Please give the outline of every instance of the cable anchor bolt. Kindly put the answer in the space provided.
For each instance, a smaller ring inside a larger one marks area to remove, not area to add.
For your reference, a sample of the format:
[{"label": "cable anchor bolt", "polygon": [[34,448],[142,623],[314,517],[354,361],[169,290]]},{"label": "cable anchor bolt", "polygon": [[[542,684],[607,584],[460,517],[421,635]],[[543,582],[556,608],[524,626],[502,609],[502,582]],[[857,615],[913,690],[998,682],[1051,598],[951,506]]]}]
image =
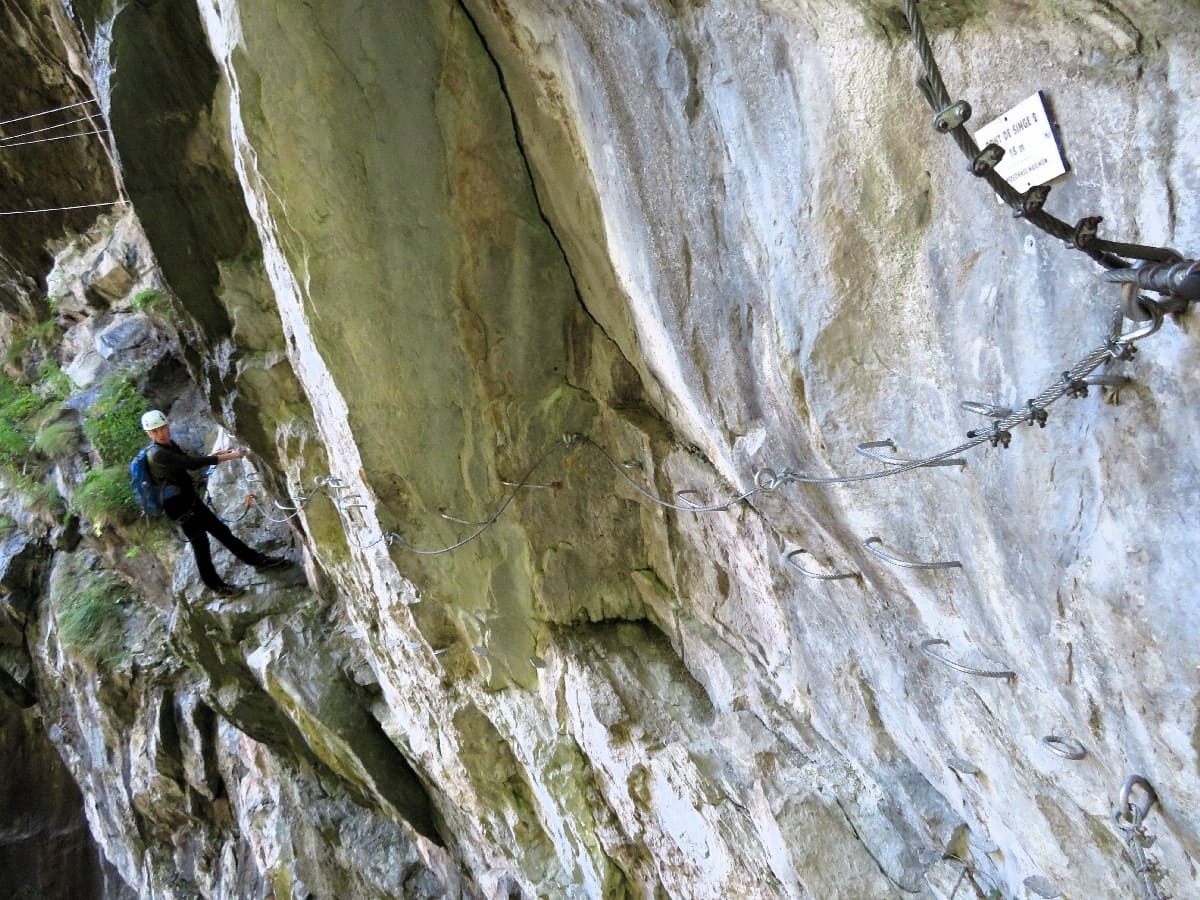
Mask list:
[{"label": "cable anchor bolt", "polygon": [[1013,214],[1014,218],[1026,217],[1038,213],[1043,209],[1051,189],[1050,185],[1034,185],[1021,196],[1020,201]]},{"label": "cable anchor bolt", "polygon": [[990,173],[1003,158],[1006,150],[1000,145],[995,143],[988,143],[973,159],[968,168],[969,173],[978,177],[982,177]]},{"label": "cable anchor bolt", "polygon": [[1103,220],[1103,216],[1093,216],[1080,219],[1075,226],[1072,238],[1072,244],[1076,249],[1083,250],[1087,249],[1097,238],[1099,223]]},{"label": "cable anchor bolt", "polygon": [[933,120],[934,128],[941,133],[947,133],[961,126],[971,118],[972,112],[970,104],[965,100],[959,100],[937,113]]},{"label": "cable anchor bolt", "polygon": [[1027,418],[1028,424],[1031,426],[1036,423],[1040,428],[1045,428],[1048,420],[1048,414],[1046,409],[1037,405],[1033,399],[1028,399],[1026,405],[1028,411]]}]

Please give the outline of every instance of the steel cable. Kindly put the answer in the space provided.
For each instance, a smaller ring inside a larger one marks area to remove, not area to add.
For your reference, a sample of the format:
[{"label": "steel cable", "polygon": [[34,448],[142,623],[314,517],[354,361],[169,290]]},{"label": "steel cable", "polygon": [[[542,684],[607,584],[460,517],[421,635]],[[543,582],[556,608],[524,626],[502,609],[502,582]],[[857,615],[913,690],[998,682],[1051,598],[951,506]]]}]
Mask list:
[{"label": "steel cable", "polygon": [[[985,179],[990,187],[1011,207],[1021,210],[1020,215],[1048,234],[1066,242],[1108,269],[1128,268],[1130,264],[1123,257],[1163,262],[1174,262],[1180,259],[1179,254],[1166,248],[1105,240],[1095,236],[1093,229],[1100,219],[1082,220],[1074,226],[1038,208],[1025,208],[1025,197],[1016,190],[991,167],[977,172],[973,164],[980,158],[980,148],[964,125],[970,114],[970,105],[962,104],[963,117],[952,128],[942,115],[954,106],[946,87],[921,18],[916,7],[916,0],[904,0],[903,7],[924,73],[918,84],[925,99],[938,117],[937,122],[948,125],[945,129],[953,138],[966,158],[972,162],[972,171]],[[1091,226],[1085,236],[1083,228],[1086,222]]]}]

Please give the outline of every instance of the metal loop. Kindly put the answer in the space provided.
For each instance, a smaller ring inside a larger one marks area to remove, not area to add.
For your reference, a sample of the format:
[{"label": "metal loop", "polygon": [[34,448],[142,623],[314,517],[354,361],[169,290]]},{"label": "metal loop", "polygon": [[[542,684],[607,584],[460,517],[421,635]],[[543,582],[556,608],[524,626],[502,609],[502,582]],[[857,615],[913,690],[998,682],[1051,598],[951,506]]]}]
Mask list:
[{"label": "metal loop", "polygon": [[[1121,788],[1117,806],[1113,812],[1113,822],[1121,831],[1139,828],[1152,808],[1160,801],[1154,788],[1144,776],[1134,774],[1127,779]],[[1135,805],[1130,799],[1134,788],[1141,788],[1145,795],[1143,802]],[[1128,825],[1122,821],[1123,817],[1128,817]]]},{"label": "metal loop", "polygon": [[959,403],[961,409],[994,419],[1003,419],[1013,414],[1013,408],[1007,407],[975,401],[964,400]]},{"label": "metal loop", "polygon": [[879,536],[872,536],[863,542],[863,547],[877,557],[894,565],[906,568],[925,569],[962,568],[961,562],[956,560],[951,561],[921,562],[893,556],[871,545],[883,542]]},{"label": "metal loop", "polygon": [[814,572],[804,568],[797,562],[795,561],[794,557],[800,554],[809,553],[804,549],[797,549],[790,552],[785,555],[785,561],[793,568],[805,576],[813,579],[830,581],[851,578],[859,578],[861,573],[855,572],[833,573],[825,574]]},{"label": "metal loop", "polygon": [[767,492],[775,490],[783,480],[775,471],[769,468],[762,468],[755,473],[754,478],[755,487],[762,491]]},{"label": "metal loop", "polygon": [[1042,737],[1041,741],[1050,751],[1063,758],[1070,760],[1082,760],[1087,756],[1087,750],[1080,742],[1072,738],[1054,734]]},{"label": "metal loop", "polygon": [[[918,461],[913,459],[886,456],[873,451],[873,448],[887,448],[895,452],[897,449],[891,439],[883,439],[883,440],[863,442],[856,445],[856,451],[867,458],[890,465],[904,465]],[[966,458],[958,458],[938,459],[927,463],[925,467],[935,467],[958,466],[965,469],[967,463]]]},{"label": "metal loop", "polygon": [[1129,344],[1153,334],[1161,328],[1165,317],[1158,303],[1153,303],[1143,305],[1146,310],[1152,316],[1149,322],[1119,337],[1115,340],[1119,344]]},{"label": "metal loop", "polygon": [[921,651],[927,656],[961,673],[982,677],[1010,680],[1015,680],[1017,676],[1015,672],[1008,670],[986,670],[964,665],[933,651],[932,647],[942,645],[949,647],[949,642],[939,638],[924,640],[920,646]]},{"label": "metal loop", "polygon": [[702,508],[705,504],[701,501],[693,501],[689,496],[694,496],[698,498],[700,495],[700,491],[693,489],[686,489],[675,492],[674,497],[677,503],[694,509]]}]

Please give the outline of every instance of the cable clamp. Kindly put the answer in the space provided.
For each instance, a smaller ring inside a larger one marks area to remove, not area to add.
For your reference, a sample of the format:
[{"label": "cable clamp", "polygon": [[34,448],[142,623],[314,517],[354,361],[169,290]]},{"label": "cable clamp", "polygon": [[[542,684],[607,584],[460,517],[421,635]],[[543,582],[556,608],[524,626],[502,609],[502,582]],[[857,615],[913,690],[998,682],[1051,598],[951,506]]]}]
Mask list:
[{"label": "cable clamp", "polygon": [[1078,250],[1085,250],[1097,239],[1099,223],[1103,220],[1102,215],[1082,218],[1076,223],[1072,237],[1072,245]]},{"label": "cable clamp", "polygon": [[973,439],[985,437],[988,439],[992,447],[996,447],[1001,446],[1006,449],[1010,446],[1012,435],[1010,430],[999,428],[999,422],[997,421],[990,430],[979,429],[966,432],[968,439]]},{"label": "cable clamp", "polygon": [[945,108],[935,115],[933,122],[935,129],[942,133],[947,133],[961,126],[970,119],[972,112],[970,104],[965,100],[960,100]]},{"label": "cable clamp", "polygon": [[1071,379],[1069,371],[1062,371],[1062,381],[1066,386],[1064,393],[1068,397],[1074,399],[1086,398],[1089,393],[1089,384],[1083,379]]},{"label": "cable clamp", "polygon": [[1028,411],[1027,416],[1028,424],[1031,426],[1036,423],[1040,428],[1045,428],[1048,420],[1048,414],[1045,408],[1038,406],[1033,399],[1028,399],[1026,405]]},{"label": "cable clamp", "polygon": [[1137,352],[1137,348],[1131,343],[1127,341],[1115,339],[1110,337],[1105,341],[1104,348],[1112,359],[1122,361],[1131,361]]},{"label": "cable clamp", "polygon": [[1000,145],[995,143],[988,143],[971,161],[968,171],[975,176],[982,177],[990,173],[1003,158],[1006,150]]},{"label": "cable clamp", "polygon": [[1043,209],[1051,189],[1050,185],[1043,184],[1031,187],[1021,196],[1020,201],[1013,214],[1014,218],[1026,217],[1038,213]]}]

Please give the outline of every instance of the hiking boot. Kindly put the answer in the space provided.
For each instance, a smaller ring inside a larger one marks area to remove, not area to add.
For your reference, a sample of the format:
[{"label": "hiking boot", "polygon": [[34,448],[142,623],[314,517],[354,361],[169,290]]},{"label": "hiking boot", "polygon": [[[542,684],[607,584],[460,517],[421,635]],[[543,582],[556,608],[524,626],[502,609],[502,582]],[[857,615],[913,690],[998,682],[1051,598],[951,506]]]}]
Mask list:
[{"label": "hiking boot", "polygon": [[255,569],[262,570],[281,568],[292,565],[292,561],[284,557],[274,556],[265,556],[258,562],[252,564]]},{"label": "hiking boot", "polygon": [[216,587],[212,588],[213,593],[218,596],[230,598],[239,596],[245,592],[246,588],[240,586],[223,583]]}]

